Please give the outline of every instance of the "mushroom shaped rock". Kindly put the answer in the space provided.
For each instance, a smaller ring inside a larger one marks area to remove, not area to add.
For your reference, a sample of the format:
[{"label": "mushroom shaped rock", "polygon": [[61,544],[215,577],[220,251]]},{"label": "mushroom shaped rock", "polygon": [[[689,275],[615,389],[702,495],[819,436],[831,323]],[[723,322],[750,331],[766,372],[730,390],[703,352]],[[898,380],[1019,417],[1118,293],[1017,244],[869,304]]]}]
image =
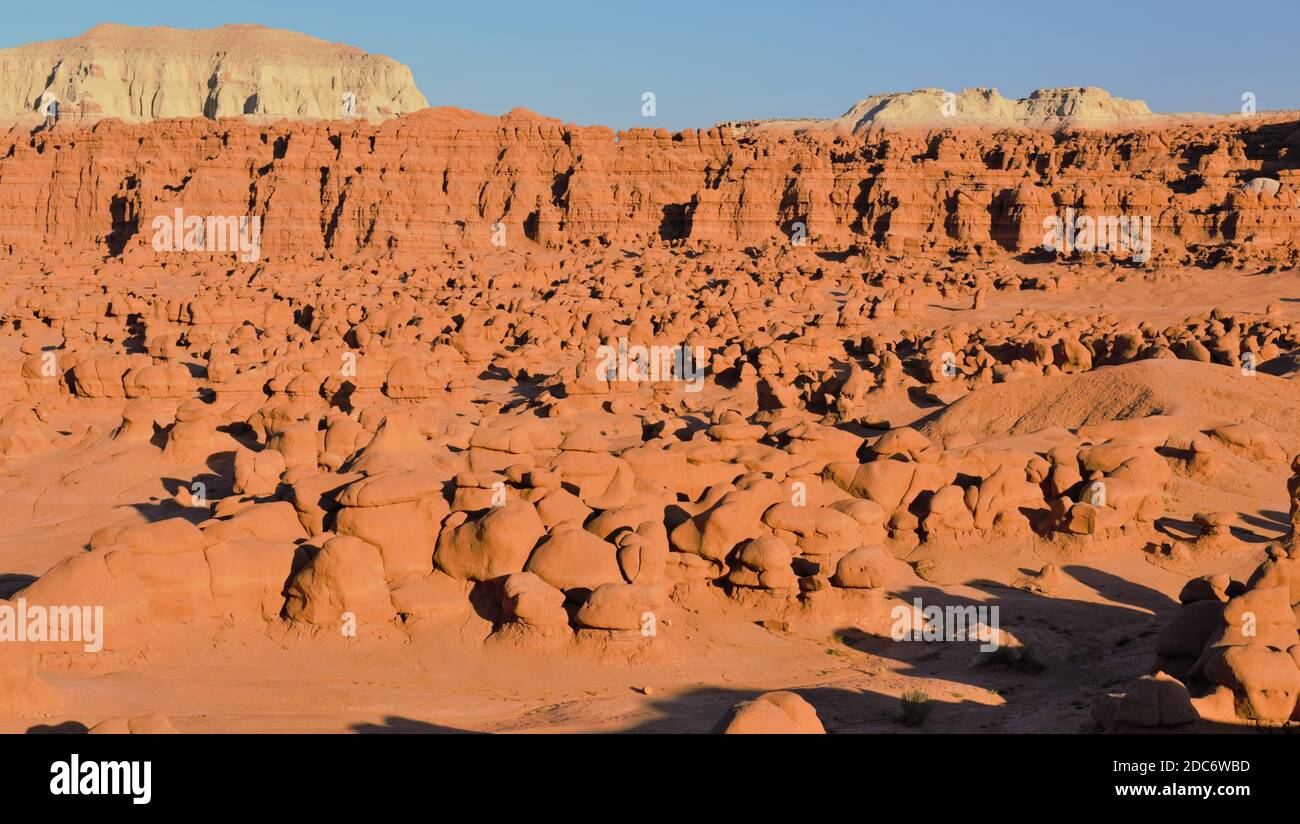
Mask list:
[{"label": "mushroom shaped rock", "polygon": [[797,540],[797,546],[803,554],[821,558],[837,558],[861,543],[863,539],[862,532],[858,522],[851,516],[833,507],[820,507],[814,511],[814,530],[812,534],[800,536]]},{"label": "mushroom shaped rock", "polygon": [[1011,585],[1017,589],[1043,595],[1059,592],[1068,580],[1066,575],[1057,564],[1047,563],[1037,573],[1028,573],[1017,577]]},{"label": "mushroom shaped rock", "polygon": [[344,613],[351,612],[359,622],[384,622],[396,616],[386,582],[382,558],[378,548],[353,536],[337,536],[328,540],[294,577],[287,588],[286,613],[291,620],[321,626],[337,625],[344,619]]},{"label": "mushroom shaped rock", "polygon": [[860,547],[848,553],[839,560],[832,582],[837,586],[847,588],[868,588],[875,589],[885,587],[897,579],[899,561],[879,547]]},{"label": "mushroom shaped rock", "polygon": [[123,527],[104,534],[101,539],[108,543],[117,544],[128,548],[134,554],[178,554],[202,549],[208,540],[205,534],[191,522],[183,518],[171,518],[163,520]]},{"label": "mushroom shaped rock", "polygon": [[1219,427],[1210,431],[1210,436],[1237,452],[1258,460],[1281,461],[1286,459],[1286,454],[1277,444],[1275,437],[1269,428],[1253,421]]},{"label": "mushroom shaped rock", "polygon": [[510,466],[521,465],[531,467],[534,463],[534,453],[536,448],[526,426],[514,426],[508,429],[478,427],[471,437],[469,447],[469,466],[472,471],[481,473],[498,472]]},{"label": "mushroom shaped rock", "polygon": [[149,400],[134,400],[126,404],[121,413],[121,422],[112,433],[113,440],[125,443],[147,443],[155,436],[155,428],[161,415],[157,403]]},{"label": "mushroom shaped rock", "polygon": [[286,467],[284,456],[279,451],[271,449],[256,451],[242,448],[236,451],[233,491],[241,495],[261,496],[275,494]]},{"label": "mushroom shaped rock", "polygon": [[538,496],[525,496],[530,502],[534,503],[541,518],[548,531],[553,530],[561,524],[584,524],[594,511],[566,489],[556,488],[546,491]]},{"label": "mushroom shaped rock", "polygon": [[534,506],[521,500],[513,500],[500,507],[491,508],[476,520],[470,521],[465,512],[454,512],[443,522],[434,557],[435,565],[452,577],[461,580],[486,581],[523,570],[538,540],[546,534],[544,526]]},{"label": "mushroom shaped rock", "polygon": [[210,570],[212,595],[218,613],[236,621],[251,619],[270,621],[279,618],[285,605],[285,587],[291,573],[297,548],[292,542],[243,539],[220,542],[209,547],[204,552]]},{"label": "mushroom shaped rock", "polygon": [[663,606],[665,595],[661,587],[644,586],[622,583],[605,583],[595,588],[582,604],[575,615],[574,622],[580,628],[631,632],[639,631],[644,638],[654,637],[658,627],[657,613]]},{"label": "mushroom shaped rock", "polygon": [[630,583],[653,586],[663,584],[670,551],[666,532],[661,521],[645,521],[638,526],[636,531],[624,530],[617,535],[614,541],[617,548],[616,557],[624,578]]},{"label": "mushroom shaped rock", "polygon": [[1296,642],[1297,620],[1291,601],[1291,590],[1283,586],[1256,586],[1232,598],[1224,605],[1223,612],[1224,628],[1216,643],[1222,645],[1264,643],[1279,649],[1286,649]]},{"label": "mushroom shaped rock", "polygon": [[814,707],[796,693],[785,691],[776,691],[763,694],[754,699],[739,703],[720,720],[713,732],[724,734],[826,734]]},{"label": "mushroom shaped rock", "polygon": [[220,541],[245,539],[293,542],[307,538],[306,533],[292,504],[286,501],[274,501],[244,507],[228,518],[205,522],[203,532],[204,540],[210,544]]},{"label": "mushroom shaped rock", "polygon": [[798,580],[792,568],[792,550],[783,540],[773,536],[766,536],[746,541],[731,557],[731,569],[726,580],[734,586],[783,590],[798,589]]},{"label": "mushroom shaped rock", "polygon": [[1180,681],[1164,673],[1158,673],[1153,676],[1142,676],[1123,697],[1115,708],[1110,729],[1115,732],[1138,731],[1155,731],[1159,729],[1188,729],[1200,719],[1193,705],[1186,686]]},{"label": "mushroom shaped rock", "polygon": [[1027,525],[1027,520],[1020,510],[1022,506],[1045,506],[1041,489],[1035,484],[1026,480],[1024,471],[1014,469],[1004,464],[981,482],[975,490],[973,512],[975,529],[987,530],[1004,520]]},{"label": "mushroom shaped rock", "polygon": [[535,549],[525,566],[525,571],[534,573],[549,584],[567,593],[592,590],[605,583],[624,583],[624,578],[619,565],[615,546],[581,528],[565,528],[554,533]]},{"label": "mushroom shaped rock", "polygon": [[921,453],[931,446],[929,439],[916,430],[909,427],[901,427],[888,431],[883,435],[872,445],[871,450],[878,458],[888,458],[892,456],[902,456],[909,460],[919,460]]},{"label": "mushroom shaped rock", "polygon": [[294,478],[286,478],[286,482],[292,481],[290,485],[290,500],[296,511],[300,522],[310,535],[314,536],[324,531],[326,515],[338,510],[337,498],[344,488],[361,477],[358,473],[317,472]]},{"label": "mushroom shaped rock", "polygon": [[513,490],[508,486],[506,477],[495,472],[477,471],[457,473],[453,479],[454,489],[450,510],[473,512],[496,506],[501,506],[512,497],[516,497]]},{"label": "mushroom shaped rock", "polygon": [[372,438],[361,450],[347,469],[375,474],[385,469],[398,468],[408,468],[425,463],[432,459],[434,451],[432,444],[425,438],[409,413],[394,410],[388,412]]},{"label": "mushroom shaped rock", "polygon": [[564,593],[530,572],[520,572],[509,575],[503,580],[500,591],[500,604],[506,620],[538,626],[566,625],[570,617],[564,607],[565,599]]},{"label": "mushroom shaped rock", "polygon": [[1229,687],[1237,697],[1238,715],[1249,719],[1270,722],[1284,722],[1290,719],[1295,711],[1300,685],[1300,669],[1292,655],[1259,642],[1246,645],[1229,647],[1221,657],[1210,660],[1205,669],[1205,675],[1210,681]]},{"label": "mushroom shaped rock", "polygon": [[387,579],[391,581],[409,575],[422,576],[431,572],[441,523],[451,510],[441,494],[445,480],[441,475],[424,470],[397,470],[393,469],[360,479],[343,489],[336,500],[343,507],[336,512],[334,531],[341,535],[352,535],[377,547],[383,559]]},{"label": "mushroom shaped rock", "polygon": [[859,542],[864,545],[878,544],[886,538],[885,524],[886,516],[882,507],[877,502],[856,498],[850,498],[831,503],[829,507],[853,518],[859,525]]},{"label": "mushroom shaped rock", "polygon": [[947,485],[936,491],[931,497],[929,503],[929,511],[920,522],[927,535],[945,532],[963,532],[973,530],[975,526],[974,516],[966,502],[967,495],[965,490],[955,485]]},{"label": "mushroom shaped rock", "polygon": [[679,551],[694,554],[719,564],[743,541],[766,534],[766,529],[759,518],[767,509],[785,497],[780,485],[771,480],[728,492],[712,507],[677,526],[670,534],[672,546]]}]

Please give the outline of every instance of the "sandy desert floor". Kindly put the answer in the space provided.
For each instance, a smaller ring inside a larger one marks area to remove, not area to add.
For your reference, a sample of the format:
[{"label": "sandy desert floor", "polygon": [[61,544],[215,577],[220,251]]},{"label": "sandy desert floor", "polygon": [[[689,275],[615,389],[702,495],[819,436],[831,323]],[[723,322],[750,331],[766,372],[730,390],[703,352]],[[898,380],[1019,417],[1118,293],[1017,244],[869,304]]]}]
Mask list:
[{"label": "sandy desert floor", "polygon": [[[709,731],[739,702],[776,689],[797,691],[830,732],[1087,732],[1113,723],[1115,699],[1158,668],[1185,678],[1202,727],[1250,730],[1277,695],[1296,694],[1277,662],[1194,668],[1201,648],[1224,644],[1215,623],[1264,567],[1289,565],[1291,456],[1300,451],[1300,394],[1290,354],[1300,347],[1300,289],[1294,271],[1037,264],[1025,269],[1052,288],[962,287],[963,265],[949,266],[944,287],[891,263],[892,286],[865,279],[852,261],[617,249],[529,253],[526,270],[510,252],[471,256],[476,289],[447,289],[458,263],[448,259],[398,283],[282,269],[271,282],[111,272],[106,306],[76,277],[6,275],[2,359],[23,365],[0,423],[0,595],[33,603],[105,603],[105,651],[86,655],[51,643],[36,658],[5,660],[10,697],[0,731],[77,731],[107,720],[162,713],[178,732],[265,731],[361,732]],[[646,343],[704,342],[713,352],[701,393],[675,382],[603,381],[591,365],[594,345],[637,336]],[[889,609],[915,601],[995,607],[1013,654],[993,659],[974,642],[891,639]],[[802,288],[735,285],[794,264],[825,269]],[[923,728],[900,723],[900,695],[920,689],[933,705]],[[1188,605],[1213,599],[1217,617],[1191,631]],[[1163,721],[1120,713],[1130,726],[1187,725],[1162,703]],[[40,373],[44,351],[63,357],[56,378]],[[1111,499],[1087,497],[1100,479]]]}]

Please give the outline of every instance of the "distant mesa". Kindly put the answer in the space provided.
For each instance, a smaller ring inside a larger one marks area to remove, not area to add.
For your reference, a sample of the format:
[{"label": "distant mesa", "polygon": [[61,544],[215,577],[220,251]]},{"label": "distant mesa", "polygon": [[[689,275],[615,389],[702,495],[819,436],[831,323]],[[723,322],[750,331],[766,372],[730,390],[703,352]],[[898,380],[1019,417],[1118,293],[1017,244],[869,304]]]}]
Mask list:
[{"label": "distant mesa", "polygon": [[861,134],[874,128],[969,127],[1018,127],[1031,128],[1098,127],[1151,124],[1179,116],[1154,114],[1144,101],[1119,98],[1098,87],[1038,89],[1025,98],[1005,98],[996,89],[975,88],[953,93],[934,88],[919,89],[911,92],[875,94],[858,101],[841,117],[830,119],[791,119],[736,121],[718,124],[741,131],[770,130],[816,131]]},{"label": "distant mesa", "polygon": [[253,25],[230,25],[201,30],[102,24],[72,39],[46,41],[0,50],[0,123],[36,123],[43,119],[42,105],[52,96],[57,99],[60,119],[81,124],[113,116],[134,123],[163,118],[245,116],[264,119],[343,118],[346,93],[355,94],[354,117],[375,122],[427,107],[408,67],[390,58],[294,32]]}]

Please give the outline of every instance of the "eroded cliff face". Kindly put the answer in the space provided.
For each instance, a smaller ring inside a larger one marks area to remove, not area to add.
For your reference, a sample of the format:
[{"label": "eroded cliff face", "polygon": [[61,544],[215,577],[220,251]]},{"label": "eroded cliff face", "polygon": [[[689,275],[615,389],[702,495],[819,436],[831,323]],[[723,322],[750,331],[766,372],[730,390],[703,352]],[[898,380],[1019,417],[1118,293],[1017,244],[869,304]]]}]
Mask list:
[{"label": "eroded cliff face", "polygon": [[830,119],[786,119],[739,121],[730,125],[746,130],[798,130],[861,134],[877,127],[912,128],[949,128],[964,127],[1009,128],[1021,127],[1054,129],[1063,127],[1118,128],[1160,125],[1207,115],[1166,115],[1153,113],[1144,101],[1113,97],[1106,90],[1095,87],[1051,88],[1034,91],[1025,98],[1005,98],[996,89],[977,87],[954,92],[936,88],[919,89],[909,92],[874,94],[860,100],[839,117]]},{"label": "eroded cliff face", "polygon": [[1300,232],[1300,124],[1280,116],[1226,119],[1127,131],[947,130],[878,131],[860,136],[773,132],[742,134],[726,128],[676,133],[570,126],[519,109],[499,118],[446,108],[428,109],[379,124],[352,121],[252,123],[242,119],[185,119],[136,125],[107,120],[86,128],[12,129],[0,141],[0,250],[17,257],[56,254],[131,257],[153,253],[154,218],[176,214],[258,217],[262,257],[416,254],[449,248],[593,243],[743,246],[790,242],[802,234],[815,250],[1001,257],[1042,256],[1045,220],[1074,208],[1079,214],[1151,217],[1153,264],[1249,258],[1294,264]]},{"label": "eroded cliff face", "polygon": [[293,32],[252,25],[231,25],[205,30],[184,30],[165,27],[139,28],[105,23],[76,38],[36,43],[0,50],[0,123],[33,123],[41,120],[43,99],[56,97],[63,120],[83,124],[110,117],[136,122],[175,117],[342,118],[344,96],[348,91],[355,95],[355,116],[379,121],[428,106],[407,67],[387,57]]}]

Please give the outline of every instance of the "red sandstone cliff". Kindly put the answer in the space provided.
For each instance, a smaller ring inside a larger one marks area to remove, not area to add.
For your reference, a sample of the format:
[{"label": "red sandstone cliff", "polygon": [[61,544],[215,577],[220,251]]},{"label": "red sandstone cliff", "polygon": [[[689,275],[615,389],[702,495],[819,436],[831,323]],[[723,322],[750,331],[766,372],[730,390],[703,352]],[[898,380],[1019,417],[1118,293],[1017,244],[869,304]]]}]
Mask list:
[{"label": "red sandstone cliff", "polygon": [[[1035,252],[1043,243],[1043,219],[1068,207],[1095,213],[1151,215],[1157,260],[1214,260],[1245,255],[1294,264],[1300,235],[1300,124],[1276,116],[1217,120],[1126,131],[946,130],[890,131],[858,136],[769,132],[743,135],[726,128],[676,133],[570,126],[519,109],[500,118],[447,108],[425,110],[380,124],[334,121],[257,124],[239,120],[181,119],[134,125],[108,119],[85,129],[11,130],[0,139],[0,251],[18,257],[54,254],[107,256],[151,254],[152,218],[183,208],[187,214],[260,216],[263,257],[417,253],[453,246],[490,246],[498,220],[508,246],[589,242],[754,245],[787,238],[793,224],[804,223],[814,250],[879,247],[888,253],[961,252],[993,257]],[[1260,176],[1280,182],[1252,192],[1243,185]]]}]

